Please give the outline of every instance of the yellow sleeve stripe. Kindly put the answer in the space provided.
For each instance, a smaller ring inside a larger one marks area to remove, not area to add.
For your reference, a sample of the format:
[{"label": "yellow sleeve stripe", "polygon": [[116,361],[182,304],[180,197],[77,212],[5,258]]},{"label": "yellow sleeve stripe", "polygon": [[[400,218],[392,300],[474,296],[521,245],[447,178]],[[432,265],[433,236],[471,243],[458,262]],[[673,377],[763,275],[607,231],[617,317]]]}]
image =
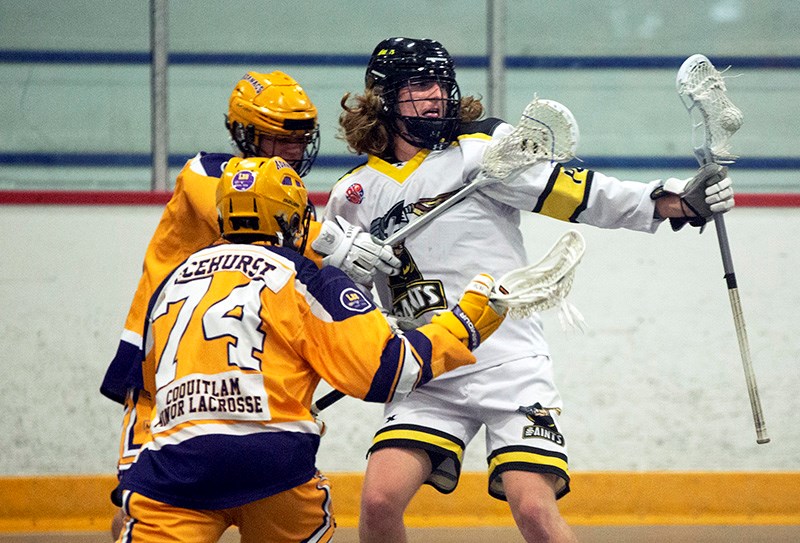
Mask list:
[{"label": "yellow sleeve stripe", "polygon": [[563,457],[537,453],[530,450],[516,450],[514,451],[502,452],[493,457],[489,464],[489,473],[493,473],[496,468],[502,464],[515,463],[520,463],[550,466],[564,472],[564,474],[568,474],[568,466],[566,461]]},{"label": "yellow sleeve stripe", "polygon": [[551,176],[533,211],[562,221],[577,222],[577,216],[586,208],[586,204],[590,190],[593,174],[591,170],[580,168],[566,168],[562,165],[558,165]]}]

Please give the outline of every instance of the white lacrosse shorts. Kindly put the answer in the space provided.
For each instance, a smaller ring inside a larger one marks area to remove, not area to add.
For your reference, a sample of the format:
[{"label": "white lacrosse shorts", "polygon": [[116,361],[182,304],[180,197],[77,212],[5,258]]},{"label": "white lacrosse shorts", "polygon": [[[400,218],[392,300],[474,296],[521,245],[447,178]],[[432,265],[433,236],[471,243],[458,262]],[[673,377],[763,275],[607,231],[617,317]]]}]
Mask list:
[{"label": "white lacrosse shorts", "polygon": [[548,356],[532,356],[456,376],[444,376],[428,382],[403,399],[386,405],[384,423],[374,437],[370,452],[387,447],[425,450],[432,460],[433,470],[426,482],[442,493],[452,493],[458,483],[465,448],[484,424],[489,480],[488,493],[497,499],[506,500],[501,477],[504,471],[517,470],[556,475],[563,482],[557,489],[558,499],[569,492],[569,475],[565,440],[558,426],[558,418],[562,405],[560,396],[554,384],[552,362]]}]

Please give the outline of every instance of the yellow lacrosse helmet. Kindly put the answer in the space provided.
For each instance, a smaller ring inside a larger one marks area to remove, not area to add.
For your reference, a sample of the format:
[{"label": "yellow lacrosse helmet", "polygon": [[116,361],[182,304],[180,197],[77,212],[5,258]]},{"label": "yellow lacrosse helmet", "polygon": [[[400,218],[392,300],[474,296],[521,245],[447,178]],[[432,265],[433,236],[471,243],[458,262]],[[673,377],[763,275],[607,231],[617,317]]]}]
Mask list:
[{"label": "yellow lacrosse helmet", "polygon": [[[297,81],[279,70],[264,74],[250,71],[246,73],[235,87],[230,97],[226,125],[234,142],[245,157],[254,156],[284,156],[300,176],[307,175],[319,151],[319,130],[317,109]],[[288,146],[294,146],[296,157],[290,157],[287,152],[280,152]]]},{"label": "yellow lacrosse helmet", "polygon": [[308,193],[301,178],[291,166],[280,157],[254,157],[250,158],[232,157],[227,164],[217,186],[216,199],[221,235],[226,239],[235,242],[267,241],[275,245],[288,247],[300,252],[304,251],[308,230],[308,225],[313,213],[308,201]]}]

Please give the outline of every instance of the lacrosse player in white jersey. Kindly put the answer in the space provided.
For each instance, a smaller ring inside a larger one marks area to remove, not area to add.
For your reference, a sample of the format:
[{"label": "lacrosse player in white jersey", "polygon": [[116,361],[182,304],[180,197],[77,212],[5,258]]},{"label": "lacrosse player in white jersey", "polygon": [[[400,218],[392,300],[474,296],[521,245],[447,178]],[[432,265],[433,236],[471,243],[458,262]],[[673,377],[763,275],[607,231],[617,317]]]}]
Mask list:
[{"label": "lacrosse player in white jersey", "polygon": [[[458,483],[464,449],[481,428],[485,427],[489,495],[507,502],[525,541],[574,541],[576,537],[559,512],[556,500],[570,491],[567,452],[557,417],[563,404],[553,379],[553,365],[537,313],[528,318],[507,321],[495,335],[476,350],[477,363],[442,376],[386,408],[385,421],[372,443],[363,487],[359,530],[361,543],[406,541],[403,513],[420,486],[427,483],[443,493],[451,492]],[[653,233],[667,217],[676,229],[687,223],[701,227],[713,214],[733,207],[733,193],[724,167],[701,169],[693,179],[644,182],[623,181],[592,171],[542,160],[498,183],[488,185],[393,247],[402,264],[402,273],[391,277],[375,275],[375,287],[381,302],[405,326],[416,326],[451,306],[477,271],[487,269],[495,277],[527,264],[520,224],[520,209],[570,222]],[[366,162],[344,175],[333,188],[325,214],[326,221],[341,218],[381,239],[433,208],[478,175],[484,153],[494,139],[509,134],[514,127],[498,119],[484,119],[481,100],[460,94],[451,57],[441,44],[429,39],[389,38],[377,45],[368,64],[363,93],[343,96],[339,131],[351,150],[368,156]]]}]

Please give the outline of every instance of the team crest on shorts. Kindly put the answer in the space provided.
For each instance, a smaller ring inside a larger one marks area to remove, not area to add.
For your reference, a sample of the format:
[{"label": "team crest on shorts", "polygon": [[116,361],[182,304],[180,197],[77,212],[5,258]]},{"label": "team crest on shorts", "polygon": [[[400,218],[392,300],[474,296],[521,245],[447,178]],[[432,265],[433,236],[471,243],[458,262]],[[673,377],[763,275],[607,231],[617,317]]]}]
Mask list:
[{"label": "team crest on shorts", "polygon": [[538,402],[530,406],[520,406],[517,411],[525,415],[534,425],[524,426],[522,434],[523,439],[538,438],[546,439],[562,447],[565,443],[563,435],[558,430],[549,410],[543,407]]},{"label": "team crest on shorts", "polygon": [[354,204],[359,204],[363,201],[364,193],[363,187],[358,183],[354,183],[348,187],[345,194],[348,201]]}]

